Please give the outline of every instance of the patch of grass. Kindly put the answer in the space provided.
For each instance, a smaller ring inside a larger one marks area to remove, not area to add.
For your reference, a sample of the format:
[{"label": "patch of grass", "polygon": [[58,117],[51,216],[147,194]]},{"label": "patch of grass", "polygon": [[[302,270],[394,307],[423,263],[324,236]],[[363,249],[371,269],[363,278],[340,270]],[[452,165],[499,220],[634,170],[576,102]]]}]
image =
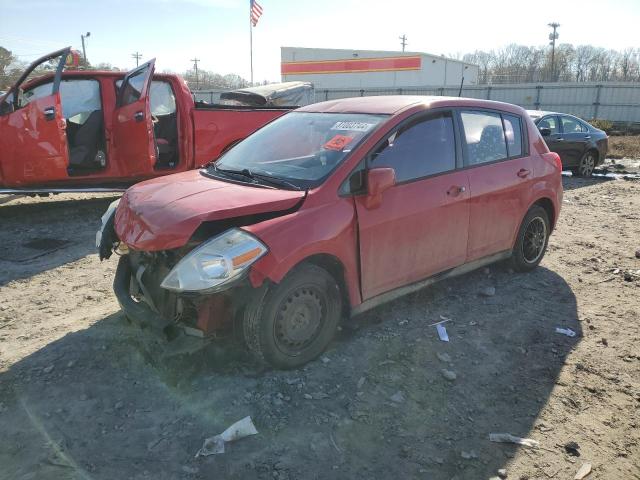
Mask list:
[{"label": "patch of grass", "polygon": [[640,135],[634,135],[630,136],[610,136],[608,141],[609,149],[607,156],[607,158],[616,159],[627,158],[640,159]]}]

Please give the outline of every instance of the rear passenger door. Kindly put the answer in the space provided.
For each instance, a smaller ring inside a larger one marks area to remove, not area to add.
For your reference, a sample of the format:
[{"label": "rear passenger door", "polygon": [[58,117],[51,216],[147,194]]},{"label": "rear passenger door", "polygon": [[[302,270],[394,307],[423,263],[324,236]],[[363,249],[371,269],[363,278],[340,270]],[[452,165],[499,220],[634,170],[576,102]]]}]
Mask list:
[{"label": "rear passenger door", "polygon": [[470,185],[470,213],[467,261],[471,261],[511,249],[518,229],[529,202],[528,186],[532,181],[533,171],[523,119],[519,116],[494,111],[476,110],[462,110],[460,114],[460,122],[463,133],[464,162]]},{"label": "rear passenger door", "polygon": [[359,230],[362,293],[365,299],[414,282],[465,262],[469,213],[467,172],[456,170],[457,146],[452,112],[444,111],[413,119],[396,128],[369,156],[368,168],[386,167],[395,169],[396,185],[384,192],[381,205],[371,209],[367,205],[366,196],[355,196]]},{"label": "rear passenger door", "polygon": [[154,68],[155,59],[154,59],[127,73],[117,93],[117,106],[114,117],[112,144],[118,160],[125,170],[127,175],[141,176],[151,174],[156,161],[156,153],[149,95],[149,91]]},{"label": "rear passenger door", "polygon": [[563,115],[559,117],[563,134],[565,155],[567,159],[568,165],[578,165],[580,160],[587,148],[588,143],[591,137],[590,136],[587,128],[576,119],[568,116]]}]

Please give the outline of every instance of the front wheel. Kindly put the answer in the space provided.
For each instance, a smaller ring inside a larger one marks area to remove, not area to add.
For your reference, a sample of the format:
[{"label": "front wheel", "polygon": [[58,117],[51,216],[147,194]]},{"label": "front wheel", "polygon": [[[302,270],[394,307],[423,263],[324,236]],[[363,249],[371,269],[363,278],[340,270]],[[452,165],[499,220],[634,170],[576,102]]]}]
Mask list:
[{"label": "front wheel", "polygon": [[324,351],[332,339],[338,326],[342,310],[342,298],[339,288],[334,279],[327,271],[315,265],[307,264],[296,268],[279,284],[269,289],[263,299],[245,310],[242,321],[244,340],[249,350],[261,361],[268,363],[277,368],[288,369],[298,367],[314,359]]},{"label": "front wheel", "polygon": [[572,168],[572,172],[575,176],[587,178],[592,175],[596,165],[597,158],[596,154],[592,151],[587,151],[582,157],[577,167]]},{"label": "front wheel", "polygon": [[550,224],[549,217],[545,209],[538,205],[534,205],[529,210],[524,218],[519,231],[514,248],[511,261],[514,269],[521,272],[529,271],[538,266],[545,254],[550,233]]}]

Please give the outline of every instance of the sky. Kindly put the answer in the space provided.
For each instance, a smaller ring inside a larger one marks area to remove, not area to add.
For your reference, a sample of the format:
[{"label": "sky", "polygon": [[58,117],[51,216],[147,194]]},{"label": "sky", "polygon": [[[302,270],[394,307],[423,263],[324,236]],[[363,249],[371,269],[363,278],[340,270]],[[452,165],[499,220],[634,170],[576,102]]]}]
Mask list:
[{"label": "sky", "polygon": [[[430,1],[426,0],[361,1],[349,0],[258,0],[265,11],[253,31],[254,80],[280,81],[280,46],[385,50],[401,50],[399,36],[406,34],[408,41],[407,50],[437,54],[461,54],[480,49],[496,49],[510,44],[541,45],[548,42],[549,22],[559,22],[559,43],[586,44],[613,49],[640,48],[640,0],[521,1],[487,0]],[[141,52],[143,60],[157,57],[156,70],[182,72],[192,67],[192,58],[200,58],[199,67],[222,74],[235,73],[249,79],[249,0],[0,0],[0,44],[28,62],[40,55],[69,45],[81,50],[81,33],[92,32],[86,42],[87,57],[92,64],[107,62],[119,68],[134,68],[133,52]]]}]

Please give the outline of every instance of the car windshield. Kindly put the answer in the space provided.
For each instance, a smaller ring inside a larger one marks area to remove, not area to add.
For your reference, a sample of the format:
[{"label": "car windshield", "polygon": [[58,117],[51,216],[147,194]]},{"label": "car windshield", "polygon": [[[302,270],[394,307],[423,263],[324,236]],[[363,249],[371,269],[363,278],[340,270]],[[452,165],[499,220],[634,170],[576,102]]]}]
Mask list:
[{"label": "car windshield", "polygon": [[209,173],[223,175],[236,172],[255,177],[255,182],[260,177],[270,177],[283,180],[299,188],[312,188],[320,184],[346,157],[352,150],[387,117],[382,115],[333,113],[292,112],[283,116],[262,128],[229,150],[213,165],[209,168]]}]

